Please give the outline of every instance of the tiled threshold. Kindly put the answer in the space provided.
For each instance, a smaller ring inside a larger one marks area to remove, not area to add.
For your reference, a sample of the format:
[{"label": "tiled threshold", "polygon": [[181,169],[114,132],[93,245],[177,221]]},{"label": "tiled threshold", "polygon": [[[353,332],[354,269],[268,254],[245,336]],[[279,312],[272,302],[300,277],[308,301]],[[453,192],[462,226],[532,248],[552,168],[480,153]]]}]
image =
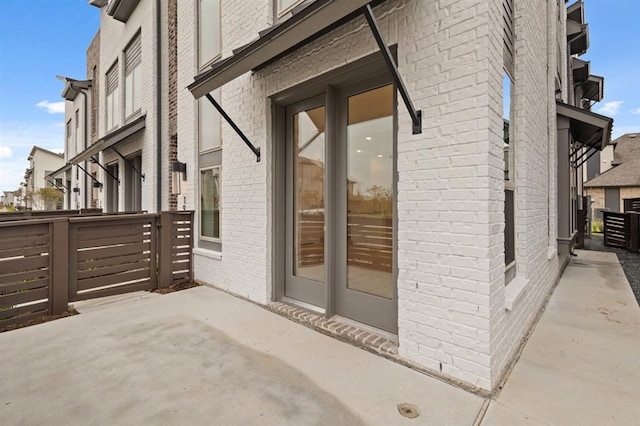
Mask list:
[{"label": "tiled threshold", "polygon": [[383,356],[389,358],[397,359],[398,353],[398,347],[397,343],[387,338],[364,329],[335,319],[328,319],[321,315],[297,306],[281,302],[271,302],[266,307],[273,312],[306,326],[331,337],[341,340],[366,350]]}]

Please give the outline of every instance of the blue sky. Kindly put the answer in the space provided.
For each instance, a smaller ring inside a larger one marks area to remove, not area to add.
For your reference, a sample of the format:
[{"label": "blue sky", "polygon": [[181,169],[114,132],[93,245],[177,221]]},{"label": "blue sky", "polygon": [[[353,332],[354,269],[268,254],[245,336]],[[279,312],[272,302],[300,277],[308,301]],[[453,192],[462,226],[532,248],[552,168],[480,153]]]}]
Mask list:
[{"label": "blue sky", "polygon": [[[85,57],[86,50],[99,25],[99,10],[88,4],[87,0],[1,0],[0,27],[0,192],[17,189],[28,166],[27,157],[33,145],[60,152],[64,143],[64,107],[60,96],[63,86],[56,78],[57,74],[79,79],[86,78]],[[614,137],[630,132],[640,132],[640,85],[637,78],[640,66],[640,31],[637,24],[640,19],[640,0],[585,0],[586,17],[590,27],[590,49],[580,58],[591,61],[591,73],[605,77],[605,99],[592,110],[614,118]]]},{"label": "blue sky", "polygon": [[27,157],[34,144],[61,153],[64,145],[64,103],[60,95],[64,84],[55,78],[57,74],[81,79],[86,78],[86,50],[99,26],[99,9],[89,5],[87,0],[0,0],[1,9],[0,14],[0,192],[18,189],[28,165]]}]

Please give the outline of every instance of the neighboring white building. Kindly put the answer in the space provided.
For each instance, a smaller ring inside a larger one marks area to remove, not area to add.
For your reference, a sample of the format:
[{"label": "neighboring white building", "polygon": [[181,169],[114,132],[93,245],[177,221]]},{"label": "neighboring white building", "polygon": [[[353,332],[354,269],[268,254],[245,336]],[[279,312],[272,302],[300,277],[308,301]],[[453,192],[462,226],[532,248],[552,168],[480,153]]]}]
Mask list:
[{"label": "neighboring white building", "polygon": [[150,0],[88,0],[91,5],[100,8],[100,27],[87,52],[87,80],[79,80],[63,77],[65,88],[62,95],[66,99],[67,151],[67,164],[58,174],[65,173],[65,180],[71,190],[66,200],[67,208],[101,208],[107,212],[136,211],[157,211],[169,208],[169,159],[167,90],[168,86],[166,48],[168,42],[167,3]]},{"label": "neighboring white building", "polygon": [[46,177],[52,172],[60,168],[64,163],[63,154],[58,154],[34,145],[28,157],[29,167],[25,173],[24,200],[23,207],[27,209],[40,210],[54,210],[62,207],[60,203],[44,198],[40,190],[43,188],[49,188],[59,186],[60,182],[52,181]]}]

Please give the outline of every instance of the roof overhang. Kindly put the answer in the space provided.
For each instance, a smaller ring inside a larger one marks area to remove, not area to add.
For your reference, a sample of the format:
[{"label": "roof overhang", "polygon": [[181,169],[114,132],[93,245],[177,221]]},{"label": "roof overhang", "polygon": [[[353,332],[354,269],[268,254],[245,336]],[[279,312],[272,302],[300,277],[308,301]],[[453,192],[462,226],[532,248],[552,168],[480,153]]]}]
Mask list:
[{"label": "roof overhang", "polygon": [[67,77],[61,76],[56,76],[59,80],[64,82],[65,84],[64,88],[61,95],[65,100],[72,101],[77,97],[79,93],[83,90],[89,89],[92,85],[92,80],[78,80]]},{"label": "roof overhang", "polygon": [[193,83],[187,87],[197,99],[231,81],[250,70],[254,70],[290,51],[307,43],[356,16],[362,7],[372,2],[372,0],[316,0],[312,2],[303,2],[291,11],[291,16],[286,20],[259,33],[259,38],[233,51],[233,55],[212,64],[210,68],[195,77]]},{"label": "roof overhang", "polygon": [[45,175],[45,178],[54,178],[61,175],[67,171],[71,169],[72,165],[71,163],[66,163],[64,166],[54,171],[50,172]]},{"label": "roof overhang", "polygon": [[575,57],[571,57],[571,65],[574,83],[580,83],[586,81],[590,74],[590,62],[579,59]]},{"label": "roof overhang", "polygon": [[115,19],[121,22],[126,23],[129,18],[141,0],[110,0],[108,3],[106,12]]},{"label": "roof overhang", "polygon": [[579,0],[567,7],[567,20],[570,20],[584,25],[585,21],[584,5],[582,0]]},{"label": "roof overhang", "polygon": [[604,98],[604,77],[592,75],[589,75],[585,82],[582,85],[582,98],[587,100],[599,102]]},{"label": "roof overhang", "polygon": [[104,7],[108,2],[108,0],[88,0],[88,3],[93,6],[100,8]]},{"label": "roof overhang", "polygon": [[556,103],[558,116],[566,117],[570,123],[570,131],[574,141],[594,149],[601,150],[608,145],[611,140],[611,133],[613,125],[613,119],[557,101]]},{"label": "roof overhang", "polygon": [[146,127],[146,115],[142,115],[131,122],[115,130],[97,141],[88,148],[78,154],[69,161],[70,163],[75,165],[81,162],[89,160],[95,155],[104,150],[120,142],[142,130]]},{"label": "roof overhang", "polygon": [[569,46],[571,55],[582,55],[589,49],[589,35],[588,24],[581,24],[574,21],[567,20],[567,39]]}]

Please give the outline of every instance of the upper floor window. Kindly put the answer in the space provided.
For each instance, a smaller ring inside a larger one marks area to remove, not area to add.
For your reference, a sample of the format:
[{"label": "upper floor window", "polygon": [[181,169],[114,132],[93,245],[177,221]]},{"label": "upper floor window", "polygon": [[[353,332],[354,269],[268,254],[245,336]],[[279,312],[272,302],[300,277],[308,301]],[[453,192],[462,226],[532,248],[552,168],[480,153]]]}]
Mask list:
[{"label": "upper floor window", "polygon": [[106,72],[106,131],[110,131],[119,124],[119,118],[121,114],[120,95],[118,83],[118,63],[117,62]]},{"label": "upper floor window", "polygon": [[139,32],[124,51],[124,64],[125,113],[125,117],[128,117],[140,110],[141,106],[141,54],[141,37]]},{"label": "upper floor window", "polygon": [[75,150],[72,150],[72,132],[71,134],[72,121],[73,120],[69,119],[66,124],[66,140],[67,142],[66,147],[66,151],[68,154],[69,158],[75,155]]},{"label": "upper floor window", "polygon": [[75,132],[74,130],[75,136],[75,140],[77,152],[81,152],[83,150],[82,143],[80,135],[80,114],[78,109],[77,111],[76,109],[74,118],[75,120]]},{"label": "upper floor window", "polygon": [[276,4],[276,8],[277,14],[278,17],[292,9],[295,5],[299,4],[303,0],[274,0]]},{"label": "upper floor window", "polygon": [[221,195],[220,186],[220,166],[200,170],[200,191],[201,195],[200,202],[200,237],[206,239],[215,241],[219,241],[221,236],[220,231],[220,199]]},{"label": "upper floor window", "polygon": [[198,51],[198,64],[200,68],[211,62],[219,56],[221,52],[221,32],[220,9],[220,0],[199,0]]},{"label": "upper floor window", "polygon": [[[220,115],[207,98],[204,97],[199,99],[198,112],[198,126],[199,130],[200,152],[205,152],[221,147]],[[211,94],[220,103],[220,90],[218,89]]]}]

